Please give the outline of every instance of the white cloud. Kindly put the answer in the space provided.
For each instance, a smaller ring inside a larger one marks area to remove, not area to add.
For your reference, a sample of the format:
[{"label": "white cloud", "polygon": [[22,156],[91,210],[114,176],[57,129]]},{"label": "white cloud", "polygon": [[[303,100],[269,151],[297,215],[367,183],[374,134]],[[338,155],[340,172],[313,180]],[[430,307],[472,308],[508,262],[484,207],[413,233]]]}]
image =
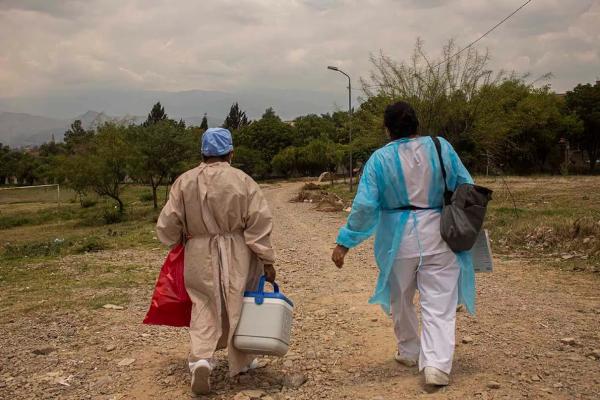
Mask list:
[{"label": "white cloud", "polygon": [[[254,0],[197,1],[139,0],[102,0],[47,2],[15,0],[1,0],[0,5],[0,96],[38,95],[57,90],[82,91],[93,88],[121,88],[164,90],[204,89],[209,90],[309,89],[332,92],[340,90],[340,80],[324,67],[334,63],[347,70],[358,84],[358,76],[367,76],[369,68],[368,54],[382,50],[398,60],[408,56],[417,37],[422,37],[430,54],[435,56],[448,38],[455,37],[461,45],[473,40],[521,4],[523,0],[501,0],[492,2],[485,0]],[[567,90],[578,82],[593,81],[600,72],[600,0],[579,0],[575,2],[556,0],[535,0],[479,44],[491,50],[494,68],[514,69],[538,75],[554,72],[552,84],[558,90]]]}]

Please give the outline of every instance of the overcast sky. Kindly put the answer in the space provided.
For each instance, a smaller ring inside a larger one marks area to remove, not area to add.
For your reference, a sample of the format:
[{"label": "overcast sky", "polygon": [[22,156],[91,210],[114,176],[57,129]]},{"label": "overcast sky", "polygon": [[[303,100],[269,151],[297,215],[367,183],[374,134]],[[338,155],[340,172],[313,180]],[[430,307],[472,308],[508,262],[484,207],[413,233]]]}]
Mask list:
[{"label": "overcast sky", "polygon": [[[174,0],[0,0],[0,97],[43,96],[54,91],[79,92],[101,88],[140,89],[177,91],[194,89],[228,91],[272,89],[302,89],[334,93],[343,90],[344,78],[324,69],[329,64],[338,65],[352,75],[358,87],[358,78],[369,73],[369,54],[381,49],[399,61],[409,54],[417,37],[424,39],[427,51],[437,56],[444,42],[453,37],[462,45],[476,38],[520,5],[524,0],[271,0]],[[481,48],[489,48],[493,57],[492,67],[532,73],[534,77],[550,71],[555,75],[550,82],[557,92],[569,89],[579,82],[591,82],[600,77],[600,0],[533,0],[529,5],[479,44]]]}]

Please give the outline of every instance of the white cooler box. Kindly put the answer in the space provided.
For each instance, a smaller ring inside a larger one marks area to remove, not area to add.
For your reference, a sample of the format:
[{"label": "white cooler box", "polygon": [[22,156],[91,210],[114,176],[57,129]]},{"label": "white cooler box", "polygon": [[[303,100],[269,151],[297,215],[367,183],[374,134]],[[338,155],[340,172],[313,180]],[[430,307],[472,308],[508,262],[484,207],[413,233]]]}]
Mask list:
[{"label": "white cooler box", "polygon": [[234,346],[240,351],[251,354],[283,356],[287,353],[289,347],[293,317],[293,302],[279,292],[278,284],[273,284],[274,292],[264,292],[265,276],[260,279],[258,290],[254,292],[245,292],[241,315],[233,340]]}]

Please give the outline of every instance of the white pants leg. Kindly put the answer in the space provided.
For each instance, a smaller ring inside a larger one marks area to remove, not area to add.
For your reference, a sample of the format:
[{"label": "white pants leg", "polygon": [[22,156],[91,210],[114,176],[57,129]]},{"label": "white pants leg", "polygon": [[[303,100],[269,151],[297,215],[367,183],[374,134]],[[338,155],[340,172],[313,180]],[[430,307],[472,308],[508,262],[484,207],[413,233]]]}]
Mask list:
[{"label": "white pants leg", "polygon": [[446,252],[422,258],[424,262],[417,273],[417,284],[419,289],[422,318],[421,349],[419,360],[419,370],[431,366],[449,374],[451,370],[455,345],[455,333],[456,309],[458,298],[458,280],[460,269],[457,258],[453,252]]},{"label": "white pants leg", "polygon": [[419,357],[419,348],[418,321],[414,303],[413,302],[417,284],[416,273],[419,261],[418,257],[417,258],[397,259],[391,272],[390,284],[392,317],[394,322],[394,331],[397,339],[399,355],[403,358],[417,360]]},{"label": "white pants leg", "polygon": [[[394,327],[401,355],[414,358],[420,343],[419,370],[429,366],[437,368],[447,373],[451,371],[455,342],[455,330],[456,308],[458,297],[458,279],[460,268],[455,255],[452,251],[429,256],[423,256],[420,268],[418,258],[396,260],[392,273],[391,286],[391,298]],[[421,336],[419,342],[417,319],[413,303],[413,299],[416,286],[419,290],[422,319],[422,327]]]}]

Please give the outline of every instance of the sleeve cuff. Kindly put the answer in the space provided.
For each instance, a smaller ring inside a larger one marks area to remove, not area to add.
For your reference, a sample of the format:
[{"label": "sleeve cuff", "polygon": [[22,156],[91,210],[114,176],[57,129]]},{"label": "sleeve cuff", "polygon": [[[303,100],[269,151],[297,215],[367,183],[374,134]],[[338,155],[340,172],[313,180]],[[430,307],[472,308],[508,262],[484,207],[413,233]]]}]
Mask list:
[{"label": "sleeve cuff", "polygon": [[362,240],[356,236],[359,236],[354,232],[343,226],[340,230],[336,240],[336,243],[345,247],[349,249],[356,247]]}]

